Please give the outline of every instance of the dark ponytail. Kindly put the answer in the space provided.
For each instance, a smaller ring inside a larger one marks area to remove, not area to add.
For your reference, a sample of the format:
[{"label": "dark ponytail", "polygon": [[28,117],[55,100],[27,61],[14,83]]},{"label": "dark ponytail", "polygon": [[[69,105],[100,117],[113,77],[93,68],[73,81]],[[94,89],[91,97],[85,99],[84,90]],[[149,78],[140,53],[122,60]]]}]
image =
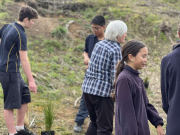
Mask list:
[{"label": "dark ponytail", "polygon": [[122,60],[120,60],[116,66],[116,72],[115,81],[113,85],[114,91],[112,94],[111,92],[111,96],[114,101],[115,101],[115,89],[117,79],[120,73],[122,72],[125,65],[125,61],[127,63],[129,60],[128,55],[131,54],[132,54],[133,57],[135,57],[142,48],[146,47],[142,42],[135,40],[132,40],[128,41],[122,48],[122,52],[121,50],[122,54],[122,58],[123,56]]}]

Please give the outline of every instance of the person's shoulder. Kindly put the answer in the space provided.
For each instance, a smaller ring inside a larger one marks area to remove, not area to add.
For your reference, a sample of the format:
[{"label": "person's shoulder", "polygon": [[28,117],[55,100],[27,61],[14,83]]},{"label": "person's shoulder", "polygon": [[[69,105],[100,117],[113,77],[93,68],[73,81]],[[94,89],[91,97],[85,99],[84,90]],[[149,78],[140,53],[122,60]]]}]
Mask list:
[{"label": "person's shoulder", "polygon": [[123,81],[129,81],[130,80],[129,73],[125,70],[123,69],[121,73],[119,75],[117,79],[117,82],[125,80]]},{"label": "person's shoulder", "polygon": [[116,55],[120,53],[121,53],[120,48],[120,44],[116,43],[118,42],[113,41],[109,41],[108,44],[108,48],[110,52]]},{"label": "person's shoulder", "polygon": [[93,34],[89,35],[85,38],[87,39],[91,39],[95,37],[95,35]]},{"label": "person's shoulder", "polygon": [[7,28],[6,27],[10,24],[7,24],[3,25],[1,29]]},{"label": "person's shoulder", "polygon": [[167,64],[167,62],[172,60],[174,57],[173,57],[175,53],[173,50],[172,52],[171,52],[165,56],[163,57],[161,62],[162,64],[165,63]]}]

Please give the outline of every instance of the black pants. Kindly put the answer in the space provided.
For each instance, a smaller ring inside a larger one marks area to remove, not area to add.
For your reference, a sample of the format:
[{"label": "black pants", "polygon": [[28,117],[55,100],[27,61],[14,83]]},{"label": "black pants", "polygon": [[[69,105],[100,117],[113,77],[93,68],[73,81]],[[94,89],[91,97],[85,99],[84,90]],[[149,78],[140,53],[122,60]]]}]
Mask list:
[{"label": "black pants", "polygon": [[114,103],[111,97],[103,97],[90,94],[84,93],[84,96],[87,108],[89,113],[90,119],[91,121],[87,130],[86,135],[111,135],[113,130],[113,125],[114,107]]}]

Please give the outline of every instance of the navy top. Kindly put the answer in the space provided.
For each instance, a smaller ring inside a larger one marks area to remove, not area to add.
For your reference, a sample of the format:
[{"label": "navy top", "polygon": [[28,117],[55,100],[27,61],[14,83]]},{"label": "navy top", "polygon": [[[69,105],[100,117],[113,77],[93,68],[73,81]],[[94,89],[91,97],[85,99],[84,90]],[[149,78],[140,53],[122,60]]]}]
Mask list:
[{"label": "navy top", "polygon": [[90,35],[86,37],[85,43],[85,47],[84,51],[88,53],[89,58],[91,58],[91,56],[93,49],[95,45],[98,41],[98,40],[97,36],[93,35]]},{"label": "navy top", "polygon": [[27,40],[26,36],[25,31],[22,25],[21,25],[16,22],[15,22],[11,24],[7,24],[3,26],[0,30],[0,36],[1,40],[0,49],[0,71],[3,72],[19,72],[20,63],[19,50],[27,50]]},{"label": "navy top", "polygon": [[159,125],[163,125],[163,121],[162,119],[153,105],[149,103],[145,88],[142,80],[139,76],[139,72],[131,68],[130,66],[126,65],[123,70],[118,77],[118,78],[116,82],[115,97],[116,101],[115,118],[115,135],[150,135],[149,125],[148,124],[148,120],[156,127]]},{"label": "navy top", "polygon": [[176,47],[180,42],[180,39],[179,42],[178,40],[174,46],[173,44],[173,51]]},{"label": "navy top", "polygon": [[166,135],[179,135],[180,133],[180,126],[179,128],[180,120],[180,43],[176,45],[173,51],[163,58],[161,64],[161,87],[162,97],[163,109],[166,113],[167,114],[167,118]]}]

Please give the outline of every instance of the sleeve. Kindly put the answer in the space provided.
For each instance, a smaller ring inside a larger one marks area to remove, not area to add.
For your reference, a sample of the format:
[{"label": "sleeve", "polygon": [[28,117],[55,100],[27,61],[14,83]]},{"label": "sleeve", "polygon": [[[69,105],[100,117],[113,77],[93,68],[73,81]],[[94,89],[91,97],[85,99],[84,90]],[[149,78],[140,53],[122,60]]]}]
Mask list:
[{"label": "sleeve", "polygon": [[2,35],[4,29],[7,25],[7,24],[3,26],[0,30],[0,37],[1,39]]},{"label": "sleeve", "polygon": [[85,47],[84,51],[88,53],[88,36],[85,41]]},{"label": "sleeve", "polygon": [[0,39],[2,36],[3,26],[0,30]]},{"label": "sleeve", "polygon": [[121,51],[113,53],[112,52],[111,62],[112,60],[111,67],[111,78],[113,84],[115,80],[116,69],[116,66],[120,59],[121,60],[122,59],[121,52]]},{"label": "sleeve", "polygon": [[132,94],[130,90],[130,85],[129,87],[128,80],[125,78],[123,78],[117,82],[116,87],[116,114],[117,112],[116,116],[118,116],[114,119],[116,119],[116,126],[121,128],[122,134],[123,135],[138,135],[138,128],[136,118],[134,107],[133,103]]},{"label": "sleeve", "polygon": [[143,89],[143,95],[146,105],[146,110],[148,118],[148,119],[152,124],[153,125],[156,127],[159,125],[162,125],[163,127],[164,122],[163,124],[163,120],[159,115],[157,111],[153,105],[149,103],[148,97],[147,96],[146,91],[143,84],[143,80],[142,83],[143,87],[142,85]]},{"label": "sleeve", "polygon": [[169,77],[168,79],[169,74],[168,76],[167,63],[166,64],[165,59],[162,59],[161,66],[161,87],[162,101],[163,109],[167,115],[169,106],[168,101],[169,103],[168,98],[168,88],[169,84],[168,86],[168,81]]},{"label": "sleeve", "polygon": [[19,32],[17,37],[16,35],[16,43],[18,47],[19,52],[21,50],[25,50],[26,52],[27,48],[27,39],[25,34],[19,34]]}]

